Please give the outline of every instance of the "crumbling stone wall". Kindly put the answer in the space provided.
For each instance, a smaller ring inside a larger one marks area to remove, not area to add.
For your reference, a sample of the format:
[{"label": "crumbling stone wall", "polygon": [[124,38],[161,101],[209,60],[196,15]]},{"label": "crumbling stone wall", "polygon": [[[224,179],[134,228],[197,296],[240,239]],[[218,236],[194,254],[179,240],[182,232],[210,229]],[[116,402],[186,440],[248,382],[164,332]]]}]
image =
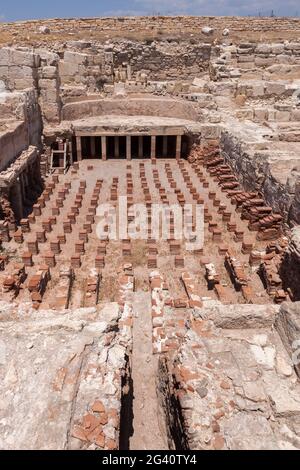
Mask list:
[{"label": "crumbling stone wall", "polygon": [[[210,66],[210,75],[212,80],[217,80],[221,78],[237,78],[244,74],[248,74],[248,78],[256,73],[261,74],[261,78],[265,73],[265,78],[272,78],[273,74],[278,78],[286,79],[288,74],[288,78],[297,78],[299,75],[300,65],[299,61],[300,51],[300,43],[292,37],[290,41],[270,42],[259,43],[255,40],[252,41],[240,40],[234,43],[223,44],[214,48],[214,53],[215,57]],[[274,93],[277,94],[281,84],[274,84]]]},{"label": "crumbling stone wall", "polygon": [[123,42],[120,44],[111,44],[111,49],[114,54],[114,65],[118,67],[124,62],[130,63],[133,72],[137,72],[140,70],[146,70],[151,80],[180,79],[190,80],[192,76],[196,76],[208,70],[208,67],[211,54],[211,44],[194,44],[189,41],[183,41],[175,40],[173,41],[152,41],[150,44],[146,42],[136,43],[138,42]]},{"label": "crumbling stone wall", "polygon": [[286,184],[283,184],[278,180],[273,177],[268,160],[270,154],[267,152],[256,150],[249,146],[233,133],[225,129],[221,133],[220,145],[222,153],[227,161],[233,169],[246,190],[250,190],[257,191],[262,193],[267,203],[271,205],[275,211],[280,212],[289,223],[300,223],[299,210],[290,210],[298,207],[296,186],[298,183],[300,175],[291,175],[287,180]]},{"label": "crumbling stone wall", "polygon": [[[2,43],[19,38],[23,38],[28,41],[49,41],[49,35],[54,42],[62,34],[64,39],[70,35],[74,38],[79,38],[87,32],[93,32],[92,37],[135,37],[146,36],[150,38],[157,36],[171,36],[186,35],[203,36],[202,28],[207,26],[214,30],[210,39],[221,38],[224,28],[228,28],[234,37],[240,37],[242,33],[245,38],[261,39],[262,35],[266,38],[270,35],[272,38],[285,39],[292,35],[296,36],[299,31],[300,18],[281,17],[277,18],[265,17],[214,17],[202,16],[198,17],[184,16],[150,16],[146,17],[132,17],[82,18],[39,20],[16,23],[1,23],[0,32],[3,36]],[[39,29],[44,26],[48,32],[45,39]]]},{"label": "crumbling stone wall", "polygon": [[22,90],[28,88],[37,88],[38,69],[40,62],[40,56],[28,51],[24,52],[13,48],[2,48],[0,51],[0,74],[1,80],[3,80],[8,90]]},{"label": "crumbling stone wall", "polygon": [[105,115],[107,114],[112,115],[137,116],[141,115],[156,116],[173,117],[175,116],[180,119],[184,119],[197,120],[197,114],[193,106],[188,102],[172,99],[174,100],[166,99],[154,100],[150,98],[134,98],[130,100],[120,100],[106,99],[79,101],[74,103],[67,103],[63,109],[62,118],[67,121],[89,117]]},{"label": "crumbling stone wall", "polygon": [[21,93],[6,93],[4,104],[0,104],[0,111],[3,111],[4,117],[9,118],[1,124],[0,122],[0,170],[5,169],[14,158],[31,145],[39,147],[41,143],[42,121],[41,122],[40,108],[38,103],[37,90],[29,89]]},{"label": "crumbling stone wall", "polygon": [[285,288],[289,286],[292,292],[293,300],[298,301],[300,300],[300,227],[298,226],[293,229],[289,245],[284,258],[281,268],[281,276],[284,281],[284,286]]}]

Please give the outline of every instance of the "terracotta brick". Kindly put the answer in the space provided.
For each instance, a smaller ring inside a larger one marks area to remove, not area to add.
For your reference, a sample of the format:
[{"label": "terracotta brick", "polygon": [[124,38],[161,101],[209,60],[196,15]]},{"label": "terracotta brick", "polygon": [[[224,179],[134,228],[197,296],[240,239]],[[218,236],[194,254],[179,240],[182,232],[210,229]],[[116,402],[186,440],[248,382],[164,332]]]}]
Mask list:
[{"label": "terracotta brick", "polygon": [[23,243],[24,239],[23,234],[21,229],[20,229],[16,231],[13,236],[15,242],[21,244]]},{"label": "terracotta brick", "polygon": [[181,256],[175,256],[175,267],[179,268],[183,268],[184,266],[184,258]]},{"label": "terracotta brick", "polygon": [[46,233],[44,229],[37,229],[36,232],[36,239],[38,243],[45,243],[47,239],[46,237]]},{"label": "terracotta brick", "polygon": [[95,216],[96,214],[97,208],[95,207],[89,207],[88,209],[88,213]]},{"label": "terracotta brick", "polygon": [[28,216],[28,220],[30,225],[33,225],[35,223],[36,219],[34,213],[33,213],[29,215]]},{"label": "terracotta brick", "polygon": [[95,218],[93,214],[87,214],[86,217],[86,221],[89,223],[94,224],[95,220]]},{"label": "terracotta brick", "polygon": [[21,254],[23,264],[27,267],[29,267],[33,266],[33,262],[32,253],[28,252],[25,252]]},{"label": "terracotta brick", "polygon": [[52,227],[50,219],[46,219],[42,221],[42,227],[45,231],[46,233],[50,233],[52,231]]},{"label": "terracotta brick", "polygon": [[27,243],[28,251],[35,255],[37,255],[39,251],[38,248],[38,243],[36,239],[32,238],[31,238],[27,240]]},{"label": "terracotta brick", "polygon": [[216,221],[211,220],[209,223],[208,228],[209,232],[213,233],[214,230],[218,228],[218,225]]},{"label": "terracotta brick", "polygon": [[180,242],[175,240],[171,240],[169,243],[170,253],[175,255],[179,255],[181,250]]},{"label": "terracotta brick", "polygon": [[49,267],[54,268],[56,264],[56,260],[55,255],[53,252],[48,252],[44,254],[44,258],[45,264]]},{"label": "terracotta brick", "polygon": [[91,207],[97,207],[98,205],[98,198],[92,198],[90,202]]},{"label": "terracotta brick", "polygon": [[225,222],[230,222],[232,215],[232,213],[230,211],[226,210],[223,212],[222,219]]},{"label": "terracotta brick", "polygon": [[157,267],[157,259],[155,255],[149,255],[148,258],[147,265],[149,269],[156,269]]},{"label": "terracotta brick", "polygon": [[79,239],[80,241],[84,241],[86,244],[88,241],[88,234],[86,230],[80,230],[79,233]]},{"label": "terracotta brick", "polygon": [[33,212],[35,216],[40,216],[41,214],[41,208],[40,204],[37,204],[33,205]]},{"label": "terracotta brick", "polygon": [[75,204],[75,206],[72,206],[70,210],[70,213],[77,215],[79,214],[79,206],[78,208]]},{"label": "terracotta brick", "polygon": [[56,255],[60,253],[61,251],[60,242],[57,238],[56,240],[54,240],[50,242],[50,246],[51,252],[55,254]]},{"label": "terracotta brick", "polygon": [[60,211],[59,207],[53,207],[51,211],[52,215],[52,216],[56,216],[60,215]]},{"label": "terracotta brick", "polygon": [[106,244],[105,242],[101,242],[98,244],[97,251],[97,255],[106,255]]},{"label": "terracotta brick", "polygon": [[220,242],[222,238],[221,231],[220,229],[216,228],[213,229],[213,234],[212,238],[214,242]]},{"label": "terracotta brick", "polygon": [[234,222],[228,222],[227,224],[227,228],[228,232],[235,232],[237,224]]},{"label": "terracotta brick", "polygon": [[148,245],[148,254],[151,255],[156,255],[158,254],[158,250],[156,245]]},{"label": "terracotta brick", "polygon": [[234,233],[234,239],[236,242],[240,242],[244,240],[243,239],[244,234],[243,230],[237,229],[236,229]]},{"label": "terracotta brick", "polygon": [[220,244],[218,248],[218,253],[223,256],[224,255],[226,254],[228,250],[228,246],[224,244]]},{"label": "terracotta brick", "polygon": [[81,266],[81,256],[79,255],[75,255],[71,257],[71,266],[74,268],[80,268]]},{"label": "terracotta brick", "polygon": [[85,243],[83,241],[79,241],[75,243],[75,253],[80,254],[84,254],[85,252]]},{"label": "terracotta brick", "polygon": [[58,233],[57,238],[60,243],[60,245],[65,244],[66,242],[66,235],[64,234],[59,234]]},{"label": "terracotta brick", "polygon": [[76,214],[74,213],[68,213],[67,216],[67,218],[69,222],[71,225],[75,225],[76,223]]},{"label": "terracotta brick", "polygon": [[102,255],[97,255],[95,259],[95,266],[96,268],[100,268],[101,269],[105,267],[105,257]]},{"label": "terracotta brick", "polygon": [[56,203],[56,207],[61,208],[63,208],[64,204],[64,200],[60,198],[57,198],[55,202]]},{"label": "terracotta brick", "polygon": [[92,231],[92,225],[89,221],[88,223],[84,223],[83,225],[83,229],[88,233],[92,233],[93,229]]},{"label": "terracotta brick", "polygon": [[45,201],[49,201],[50,199],[50,194],[49,190],[44,190],[43,193],[43,197]]},{"label": "terracotta brick", "polygon": [[66,194],[64,189],[60,190],[58,192],[58,198],[64,200],[65,200]]},{"label": "terracotta brick", "polygon": [[40,206],[41,208],[45,208],[45,201],[43,197],[42,196],[38,198],[37,202]]},{"label": "terracotta brick", "polygon": [[21,219],[20,222],[21,229],[23,233],[27,233],[30,232],[30,224],[28,219]]},{"label": "terracotta brick", "polygon": [[67,221],[63,221],[63,227],[64,233],[71,233],[72,231],[72,225],[70,221],[69,220]]},{"label": "terracotta brick", "polygon": [[250,254],[253,249],[253,244],[254,246],[253,240],[248,238],[244,238],[242,245],[242,253],[245,254]]}]

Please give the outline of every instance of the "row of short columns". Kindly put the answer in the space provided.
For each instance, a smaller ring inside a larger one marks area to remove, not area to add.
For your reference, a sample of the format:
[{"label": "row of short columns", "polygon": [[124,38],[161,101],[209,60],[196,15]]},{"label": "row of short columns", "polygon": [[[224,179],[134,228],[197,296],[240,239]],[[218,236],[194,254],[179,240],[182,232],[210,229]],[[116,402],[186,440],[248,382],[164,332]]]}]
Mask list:
[{"label": "row of short columns", "polygon": [[[101,136],[101,150],[102,160],[107,160],[107,136]],[[127,160],[131,160],[132,156],[131,149],[131,134],[126,137],[126,156]],[[80,161],[82,160],[82,144],[81,137],[77,135],[76,139],[77,149],[77,160]],[[115,158],[120,158],[120,141],[119,136],[114,136],[114,148]],[[182,136],[176,136],[176,159],[180,159],[181,155]],[[138,136],[138,154],[139,158],[143,158],[144,151],[144,147],[143,136]],[[151,136],[151,159],[156,159],[156,136]],[[167,157],[168,151],[168,136],[163,136],[163,157]],[[94,157],[96,153],[95,136],[91,136],[91,156]]]}]

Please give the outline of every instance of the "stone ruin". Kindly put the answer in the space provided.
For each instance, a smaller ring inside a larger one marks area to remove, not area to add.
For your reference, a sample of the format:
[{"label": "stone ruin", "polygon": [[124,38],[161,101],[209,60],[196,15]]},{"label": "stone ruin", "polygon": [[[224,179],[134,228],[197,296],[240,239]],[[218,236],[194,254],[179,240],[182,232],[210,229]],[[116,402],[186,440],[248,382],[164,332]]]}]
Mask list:
[{"label": "stone ruin", "polygon": [[[0,449],[179,449],[300,449],[300,81],[300,20],[291,18],[152,17],[148,18],[103,18],[37,21],[0,25],[0,407]],[[148,232],[144,240],[98,238],[96,229],[100,219],[96,207],[106,203],[116,206],[119,196],[127,196],[127,221],[133,221],[133,203],[145,204],[149,223],[152,204],[202,205],[204,216],[204,246],[190,252],[175,236],[174,217],[169,213],[170,238],[154,240]]]}]

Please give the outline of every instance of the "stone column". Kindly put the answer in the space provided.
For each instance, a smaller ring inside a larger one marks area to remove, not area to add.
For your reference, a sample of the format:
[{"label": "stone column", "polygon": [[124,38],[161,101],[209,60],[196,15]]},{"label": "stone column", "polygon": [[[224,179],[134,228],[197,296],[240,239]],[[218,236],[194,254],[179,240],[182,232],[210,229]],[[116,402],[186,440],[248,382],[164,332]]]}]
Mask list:
[{"label": "stone column", "polygon": [[127,160],[131,160],[131,136],[126,136],[126,156]]},{"label": "stone column", "polygon": [[127,80],[131,80],[132,78],[132,73],[131,66],[129,63],[127,66]]},{"label": "stone column", "polygon": [[96,140],[95,136],[91,136],[91,157],[94,158],[95,158],[96,154]]},{"label": "stone column", "polygon": [[73,151],[72,138],[71,140],[67,140],[67,142],[68,148],[67,146],[69,153],[69,161],[70,165],[73,165]]},{"label": "stone column", "polygon": [[20,179],[18,178],[13,186],[12,191],[13,195],[12,196],[12,203],[16,219],[18,220],[22,219],[23,215],[23,208],[22,193]]},{"label": "stone column", "polygon": [[138,139],[138,154],[139,158],[143,158],[143,136],[139,136]]},{"label": "stone column", "polygon": [[106,136],[101,136],[101,143],[102,155],[102,159],[103,161],[107,160],[107,140]]},{"label": "stone column", "polygon": [[181,150],[182,136],[180,135],[181,136],[177,136],[176,143],[176,158],[178,161],[181,157]]},{"label": "stone column", "polygon": [[81,137],[79,136],[76,137],[77,151],[77,162],[82,161],[82,150]]},{"label": "stone column", "polygon": [[115,158],[120,158],[120,141],[119,136],[115,136],[114,139],[114,150]]},{"label": "stone column", "polygon": [[168,136],[163,136],[163,157],[166,158],[168,153]]},{"label": "stone column", "polygon": [[156,136],[151,136],[151,159],[156,159]]}]

